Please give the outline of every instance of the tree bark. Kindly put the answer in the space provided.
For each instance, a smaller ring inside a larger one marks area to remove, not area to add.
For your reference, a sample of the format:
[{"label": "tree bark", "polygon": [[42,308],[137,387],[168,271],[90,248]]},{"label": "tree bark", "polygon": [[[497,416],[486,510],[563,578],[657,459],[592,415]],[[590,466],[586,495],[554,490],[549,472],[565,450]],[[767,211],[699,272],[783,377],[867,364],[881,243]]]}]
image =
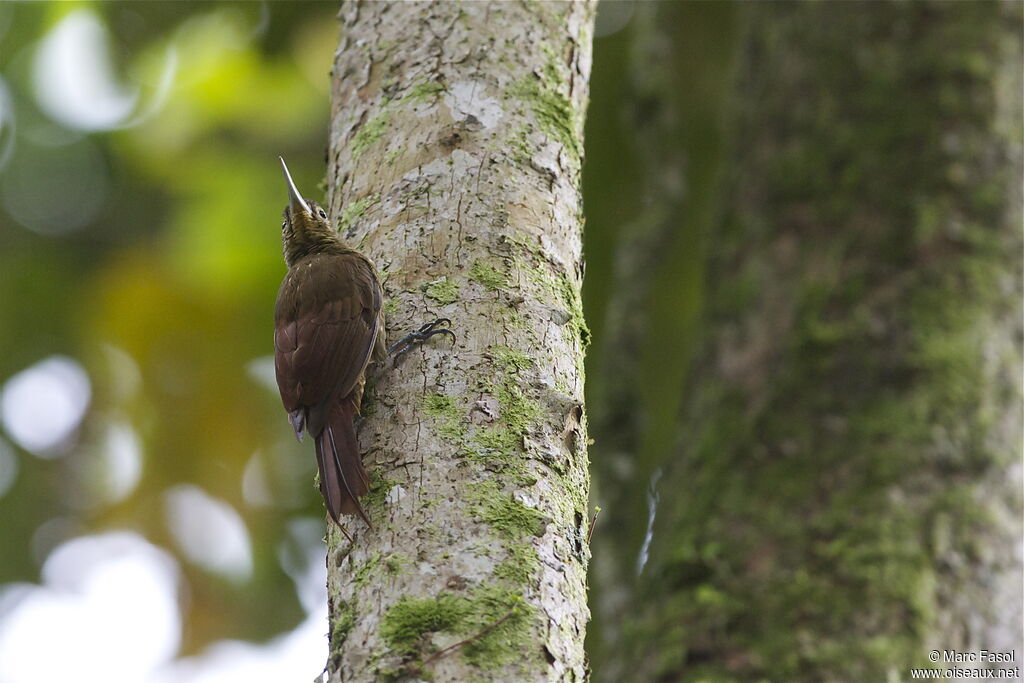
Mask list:
[{"label": "tree bark", "polygon": [[580,680],[586,677],[583,640],[588,613],[586,598],[588,467],[581,367],[588,334],[580,306],[582,217],[579,186],[593,10],[590,3],[347,3],[342,10],[343,35],[334,66],[328,166],[329,208],[344,236],[378,264],[385,290],[389,343],[439,315],[451,319],[458,343],[436,338],[380,369],[365,398],[360,440],[372,481],[366,506],[374,528],[349,523],[352,544],[331,525],[328,539],[331,656],[327,667],[331,680],[362,681],[430,677],[434,680]]},{"label": "tree bark", "polygon": [[712,238],[708,305],[700,351],[690,373],[682,423],[683,444],[664,473],[650,554],[620,646],[610,656],[623,658],[632,680],[904,680],[912,666],[930,667],[929,650],[1010,651],[1021,657],[1021,255],[1021,5],[1012,3],[932,3],[902,4],[767,3],[742,5],[749,38],[738,90],[741,111],[730,214]]}]

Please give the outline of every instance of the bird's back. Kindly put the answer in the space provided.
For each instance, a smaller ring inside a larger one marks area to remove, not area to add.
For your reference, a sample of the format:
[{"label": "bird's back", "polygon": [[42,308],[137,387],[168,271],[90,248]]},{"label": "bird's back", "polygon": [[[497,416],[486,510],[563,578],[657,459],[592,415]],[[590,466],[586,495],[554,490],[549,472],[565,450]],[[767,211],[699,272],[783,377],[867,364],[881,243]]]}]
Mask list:
[{"label": "bird's back", "polygon": [[299,410],[306,412],[306,425],[311,435],[316,436],[323,427],[323,414],[330,403],[348,395],[361,386],[362,376],[377,338],[382,297],[381,288],[370,261],[354,251],[342,250],[336,253],[320,253],[304,257],[292,265],[281,285],[275,310],[275,367],[282,400],[289,413]]}]

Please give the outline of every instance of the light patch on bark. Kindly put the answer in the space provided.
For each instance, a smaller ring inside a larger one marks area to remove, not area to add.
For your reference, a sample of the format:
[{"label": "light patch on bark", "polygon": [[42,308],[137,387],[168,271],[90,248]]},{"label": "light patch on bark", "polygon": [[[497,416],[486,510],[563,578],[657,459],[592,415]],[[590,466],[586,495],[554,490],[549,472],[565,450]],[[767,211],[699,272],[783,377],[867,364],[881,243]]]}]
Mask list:
[{"label": "light patch on bark", "polygon": [[452,84],[445,96],[445,103],[455,119],[464,122],[467,128],[472,128],[476,121],[485,128],[491,128],[495,126],[503,114],[502,107],[496,99],[485,94],[486,90],[480,83],[467,81]]}]

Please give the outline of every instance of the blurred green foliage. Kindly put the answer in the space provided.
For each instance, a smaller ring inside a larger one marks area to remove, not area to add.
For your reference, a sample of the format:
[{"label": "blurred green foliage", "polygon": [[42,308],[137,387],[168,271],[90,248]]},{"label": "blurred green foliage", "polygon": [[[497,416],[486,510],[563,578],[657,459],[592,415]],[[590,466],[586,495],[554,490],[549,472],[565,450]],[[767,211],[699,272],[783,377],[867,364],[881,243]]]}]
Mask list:
[{"label": "blurred green foliage", "polygon": [[[334,2],[0,3],[0,383],[53,354],[68,356],[84,366],[93,389],[85,418],[70,440],[43,459],[16,447],[17,479],[0,497],[0,585],[39,579],[39,567],[51,549],[69,537],[115,529],[132,529],[175,554],[184,573],[184,655],[223,638],[262,639],[294,627],[304,615],[285,567],[296,554],[295,529],[322,529],[323,508],[313,486],[314,464],[310,444],[295,444],[280,407],[270,363],[272,305],[283,271],[278,228],[285,196],[275,156],[284,155],[300,188],[317,199],[322,193],[331,63],[339,32]],[[585,172],[587,278],[583,305],[595,339],[588,362],[590,410],[613,389],[602,377],[606,316],[617,250],[635,235],[650,193],[643,170],[648,152],[636,147],[636,127],[644,125],[630,68],[636,69],[637,30],[629,26],[633,3],[603,4],[597,33]],[[641,350],[648,390],[634,405],[651,430],[638,459],[637,480],[645,481],[670,444],[679,381],[689,355],[663,356],[664,347],[680,343],[696,307],[678,283],[699,279],[700,234],[692,230],[710,211],[704,194],[718,151],[707,131],[694,126],[691,140],[664,140],[697,156],[681,228],[652,272],[660,287],[650,306],[662,323]],[[107,95],[113,105],[129,102],[124,115],[103,125],[84,126],[48,106],[39,68],[41,48],[71,16],[88,17],[99,30],[115,90]],[[178,484],[194,484],[239,512],[251,538],[254,574],[240,583],[191,563],[166,525],[166,492]],[[131,433],[140,443],[143,476],[126,495],[111,493],[110,441],[119,431]],[[644,485],[620,506],[638,513],[607,515],[605,532],[624,537],[622,562],[631,562],[643,529]],[[690,82],[712,102],[684,123],[709,116],[719,84]],[[680,79],[701,73],[701,45],[695,48]],[[722,31],[697,20],[691,33]],[[603,434],[596,433],[595,457],[602,457]],[[0,430],[0,448],[14,439]]]},{"label": "blurred green foliage", "polygon": [[[292,628],[303,615],[292,584],[277,558],[288,542],[287,526],[297,518],[323,519],[321,503],[313,490],[314,457],[290,436],[272,382],[271,320],[274,297],[285,268],[280,255],[279,218],[285,199],[276,155],[285,155],[301,189],[319,197],[328,117],[329,70],[338,39],[335,3],[153,3],[3,3],[0,7],[0,340],[0,381],[55,353],[77,360],[89,375],[93,394],[84,420],[57,457],[41,458],[15,449],[17,472],[13,486],[0,496],[0,582],[35,581],[46,552],[66,537],[109,529],[135,529],[154,542],[177,552],[164,520],[164,491],[177,483],[193,483],[237,509],[249,530],[255,560],[252,580],[239,584],[198,568],[180,557],[188,587],[184,652],[223,637],[258,639]],[[39,81],[41,45],[73,13],[103,27],[113,80],[136,100],[127,115],[107,126],[79,127],[47,110]],[[106,493],[103,451],[111,429],[128,424],[141,445],[142,477],[133,491],[115,501]],[[260,471],[268,496],[243,496],[243,479]]]}]

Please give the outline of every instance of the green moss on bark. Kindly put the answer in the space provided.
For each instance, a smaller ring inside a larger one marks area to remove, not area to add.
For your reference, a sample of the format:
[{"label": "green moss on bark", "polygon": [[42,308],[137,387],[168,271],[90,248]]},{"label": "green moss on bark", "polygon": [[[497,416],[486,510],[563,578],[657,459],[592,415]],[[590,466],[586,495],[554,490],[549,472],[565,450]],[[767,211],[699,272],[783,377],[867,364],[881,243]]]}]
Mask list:
[{"label": "green moss on bark", "polygon": [[423,398],[423,410],[426,415],[434,420],[434,429],[440,435],[453,442],[458,442],[466,436],[467,428],[458,405],[458,400],[454,397],[442,394],[431,394]]},{"label": "green moss on bark", "polygon": [[517,270],[528,279],[540,286],[543,291],[547,293],[549,305],[559,314],[567,329],[579,342],[584,349],[589,345],[591,333],[584,316],[581,297],[575,285],[570,279],[568,273],[556,270],[559,267],[549,262],[539,248],[524,241],[512,239],[511,244],[519,251],[513,257],[513,262]]},{"label": "green moss on bark", "polygon": [[338,230],[343,234],[347,233],[353,226],[354,222],[365,213],[366,209],[379,202],[379,195],[373,195],[364,197],[343,207],[339,222]]},{"label": "green moss on bark", "polygon": [[385,477],[377,470],[371,470],[369,491],[363,501],[364,506],[367,510],[380,509],[384,506],[387,496],[393,487],[398,483]]},{"label": "green moss on bark", "polygon": [[518,539],[524,536],[541,536],[548,520],[536,510],[526,506],[511,495],[505,492],[492,480],[467,485],[466,500],[471,503],[474,514],[496,531],[500,536],[511,539]]},{"label": "green moss on bark", "polygon": [[503,345],[494,345],[489,350],[495,360],[495,363],[503,370],[509,373],[522,371],[530,369],[534,364],[532,359],[526,354],[522,352]]},{"label": "green moss on bark", "polygon": [[458,652],[469,664],[484,670],[496,669],[518,661],[525,663],[522,650],[530,641],[532,611],[517,591],[498,584],[476,587],[468,596],[447,592],[432,598],[418,599],[404,599],[387,610],[381,624],[381,634],[386,644],[409,663],[402,670],[420,675],[429,675],[422,662],[437,650],[429,641],[434,634],[447,633],[464,638]]},{"label": "green moss on bark", "polygon": [[509,90],[509,96],[528,105],[543,132],[561,143],[578,168],[582,158],[582,144],[578,126],[579,118],[571,102],[560,90],[563,79],[555,76],[550,68],[544,70],[540,75],[534,74],[517,81]]},{"label": "green moss on bark", "polygon": [[442,83],[435,81],[423,81],[416,84],[409,88],[403,100],[415,103],[423,102],[437,97],[446,91],[446,87]]},{"label": "green moss on bark", "polygon": [[424,289],[425,295],[443,305],[451,304],[458,300],[458,285],[447,277],[443,277],[438,280],[428,283]]},{"label": "green moss on bark", "polygon": [[404,599],[393,606],[385,613],[381,625],[381,635],[387,645],[396,652],[403,655],[411,655],[421,650],[424,646],[424,639],[433,633],[455,630],[463,621],[470,608],[465,600],[452,594],[443,594],[435,598],[413,599]]},{"label": "green moss on bark", "polygon": [[532,611],[517,591],[497,585],[483,587],[475,591],[470,602],[471,608],[468,624],[477,635],[464,646],[462,654],[466,661],[482,670],[493,670],[516,662],[529,663],[530,658],[524,655],[524,649],[531,643],[530,630]]},{"label": "green moss on bark", "polygon": [[503,580],[513,585],[520,586],[527,585],[539,567],[539,561],[535,549],[527,543],[513,543],[509,542],[504,545],[504,549],[509,556],[496,566],[494,572],[495,578]]},{"label": "green moss on bark", "polygon": [[379,141],[385,134],[389,126],[390,115],[388,111],[384,111],[368,121],[360,127],[353,138],[349,148],[354,162],[358,160],[369,147]]},{"label": "green moss on bark", "polygon": [[337,655],[355,624],[356,614],[355,607],[346,602],[342,601],[335,606],[332,618],[332,625],[330,639],[330,646],[333,658]]},{"label": "green moss on bark", "polygon": [[480,261],[475,261],[470,270],[470,279],[481,284],[489,291],[496,291],[508,287],[506,276],[491,265]]}]

